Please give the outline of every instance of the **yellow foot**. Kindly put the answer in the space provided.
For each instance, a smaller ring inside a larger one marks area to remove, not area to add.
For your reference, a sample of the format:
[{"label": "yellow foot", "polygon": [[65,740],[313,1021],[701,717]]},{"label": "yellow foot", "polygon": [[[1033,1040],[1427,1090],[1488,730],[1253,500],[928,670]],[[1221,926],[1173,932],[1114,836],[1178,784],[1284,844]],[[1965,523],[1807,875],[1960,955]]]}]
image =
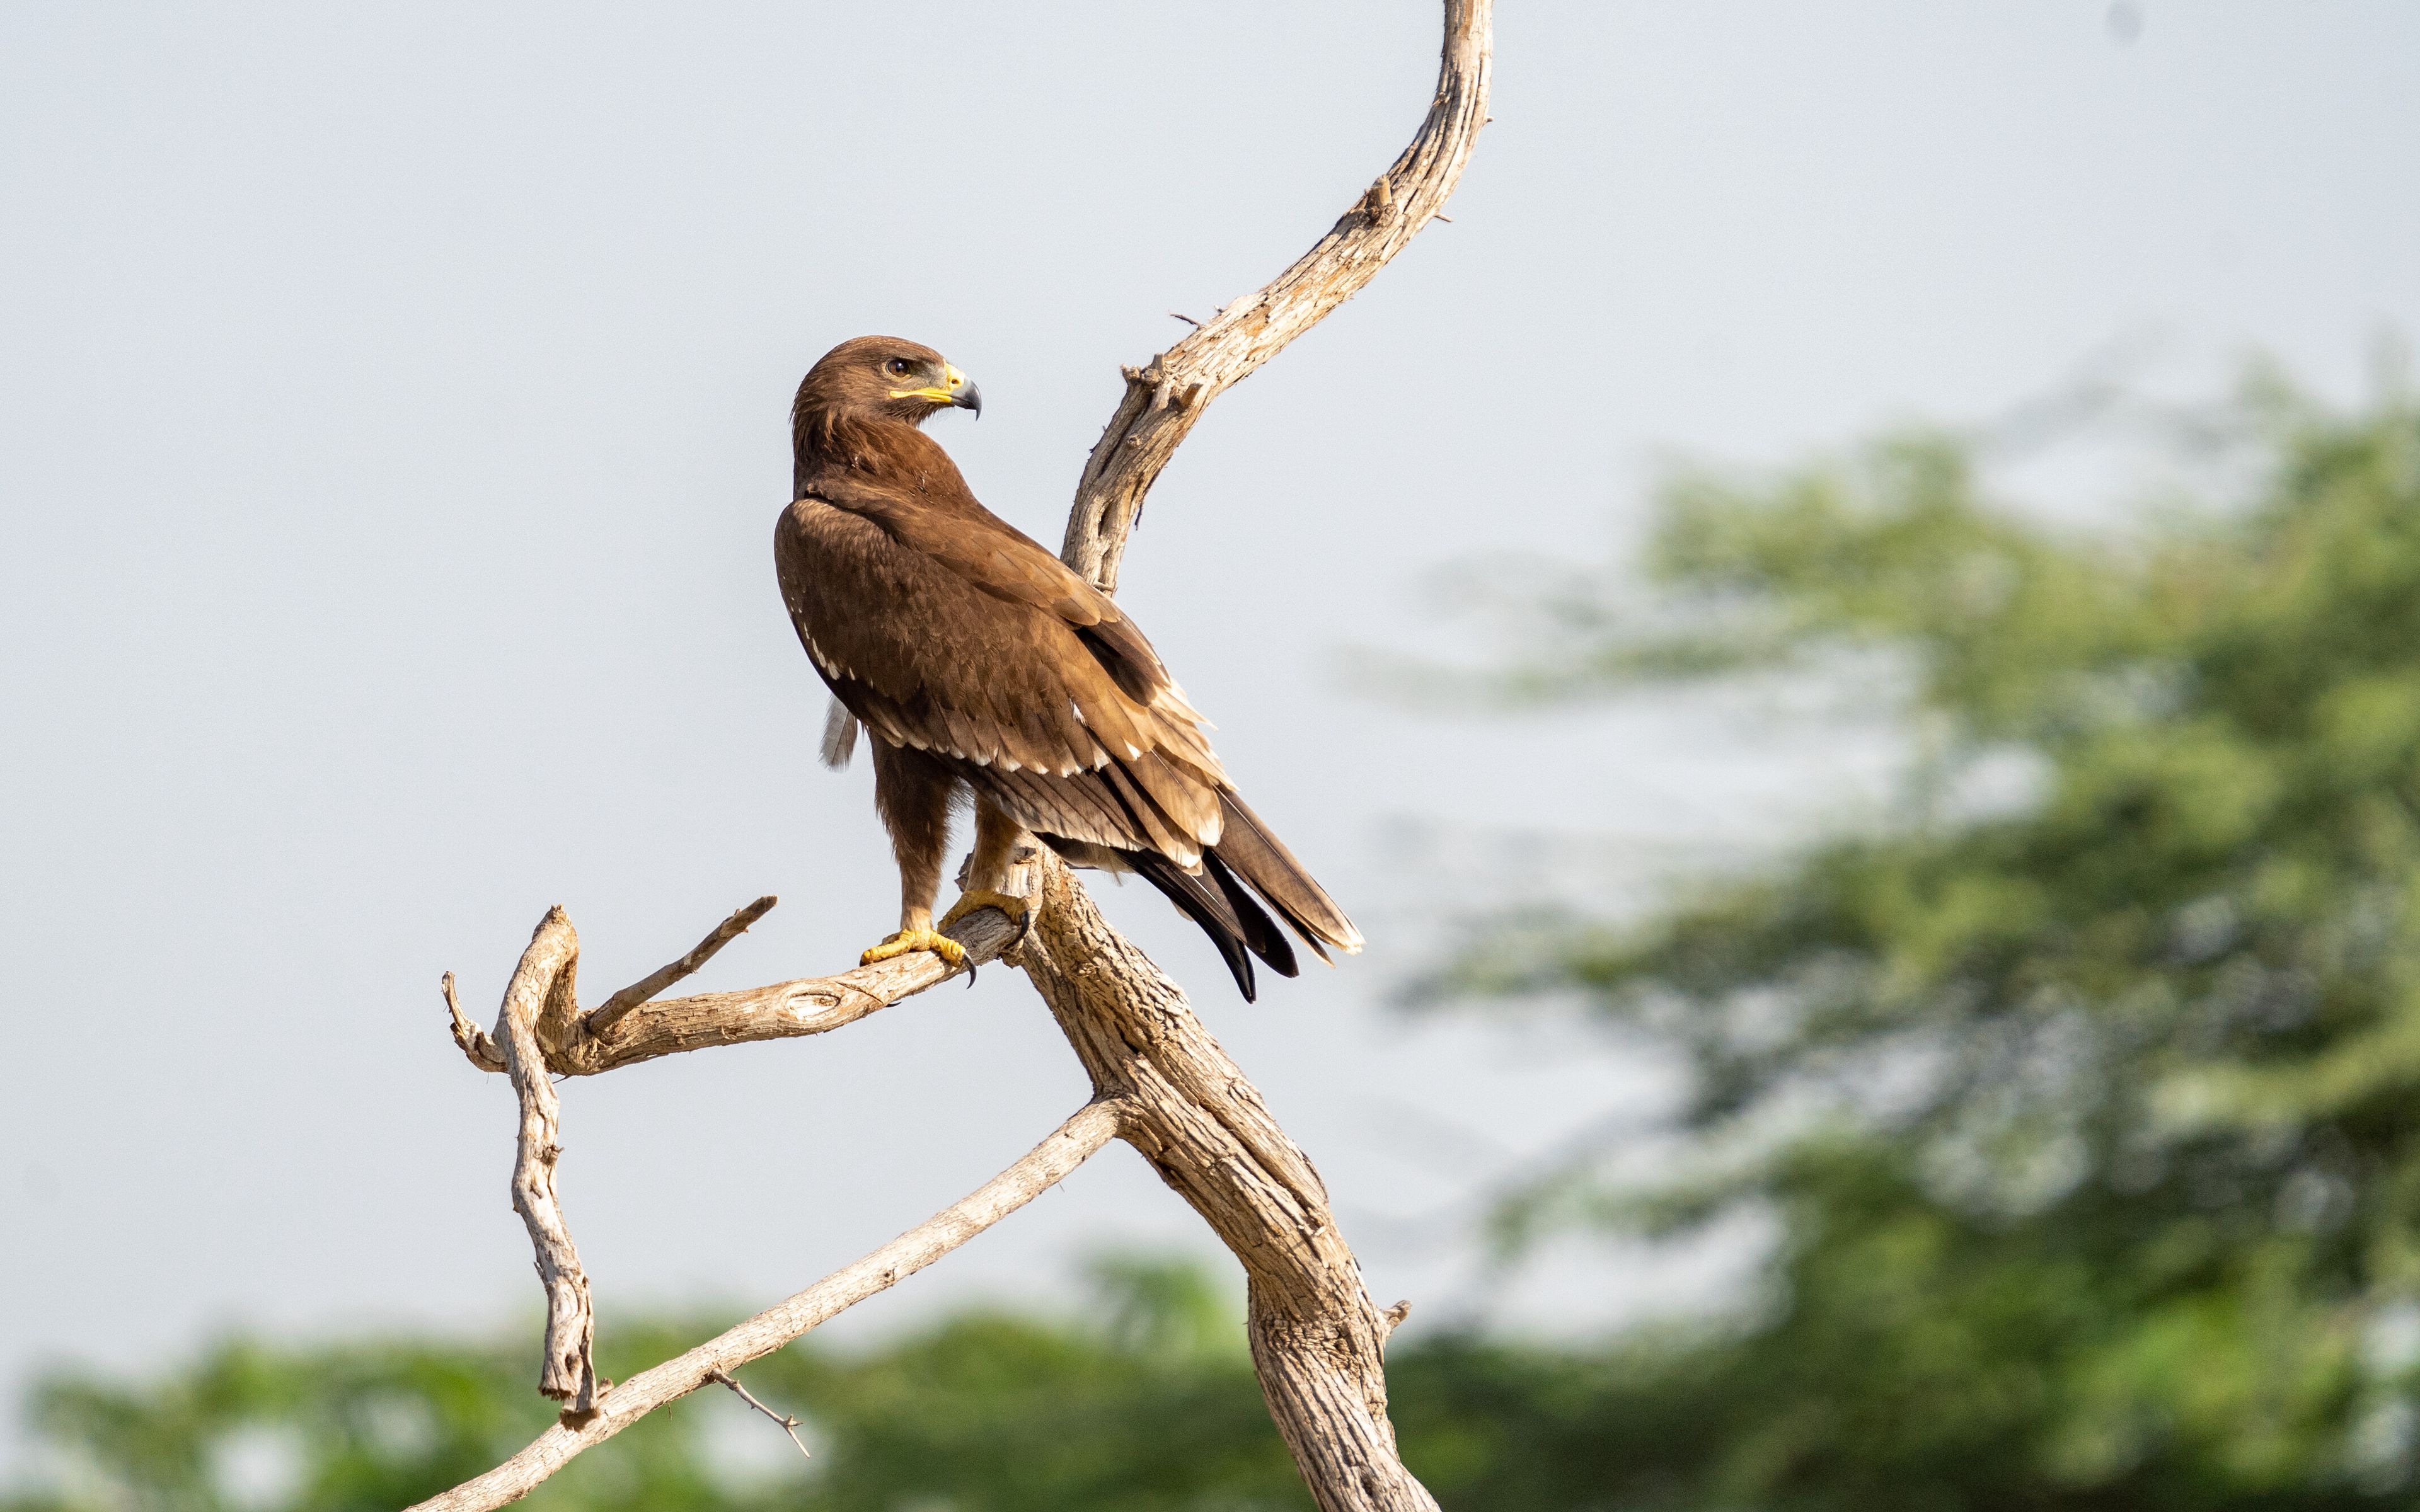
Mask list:
[{"label": "yellow foot", "polygon": [[867,965],[915,950],[926,950],[939,955],[953,967],[965,965],[967,962],[965,949],[955,941],[931,929],[902,930],[862,952],[860,965]]},{"label": "yellow foot", "polygon": [[962,893],[939,922],[939,927],[945,929],[975,911],[986,907],[999,909],[1013,923],[1022,928],[1028,920],[1028,904],[1024,898],[985,889],[971,889]]}]

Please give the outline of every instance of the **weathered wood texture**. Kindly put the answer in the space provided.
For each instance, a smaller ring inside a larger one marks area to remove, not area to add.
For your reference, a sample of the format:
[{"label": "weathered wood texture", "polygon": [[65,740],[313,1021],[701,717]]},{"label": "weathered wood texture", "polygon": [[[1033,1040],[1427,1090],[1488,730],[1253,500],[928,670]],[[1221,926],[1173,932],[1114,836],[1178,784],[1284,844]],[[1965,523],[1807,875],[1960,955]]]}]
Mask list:
[{"label": "weathered wood texture", "polygon": [[1124,551],[1154,482],[1211,400],[1250,374],[1359,290],[1442,209],[1458,181],[1485,122],[1492,70],[1492,0],[1445,0],[1445,38],[1438,82],[1431,108],[1414,140],[1321,239],[1286,270],[1253,294],[1235,301],[1140,368],[1126,368],[1126,392],[1085,465],[1064,538],[1063,559],[1106,592],[1114,592]]},{"label": "weathered wood texture", "polygon": [[[968,949],[969,967],[952,967],[936,954],[914,952],[830,977],[795,980],[746,990],[657,1001],[647,999],[694,971],[740,931],[728,922],[683,959],[618,992],[597,1010],[582,1015],[573,1003],[553,1034],[538,1035],[546,1067],[557,1076],[584,1076],[674,1054],[716,1046],[814,1035],[834,1030],[991,962],[1017,937],[1018,929],[996,910],[981,910],[946,932]],[[492,1037],[476,1029],[454,1000],[449,974],[447,995],[455,1039],[473,1067],[502,1072],[506,1064]],[[567,998],[578,955],[575,935],[559,965]],[[752,922],[771,903],[761,900],[732,917]]]},{"label": "weathered wood texture", "polygon": [[[768,897],[739,910],[690,951],[583,1015],[576,1000],[577,935],[560,908],[549,912],[516,969],[493,1034],[476,1028],[444,982],[455,1041],[475,1068],[511,1074],[522,1109],[514,1187],[549,1292],[549,1330],[541,1390],[567,1402],[561,1421],[508,1462],[411,1511],[486,1512],[521,1497],[573,1457],[657,1408],[755,1359],[945,1254],[1059,1180],[1113,1136],[1129,1141],[1237,1255],[1248,1274],[1250,1349],[1274,1419],[1324,1512],[1435,1512],[1435,1503],[1400,1462],[1387,1412],[1382,1349],[1404,1304],[1381,1313],[1371,1301],[1316,1172],[1191,1011],[1181,989],[1103,919],[1088,894],[1055,856],[1029,844],[1007,889],[1034,901],[1023,932],[995,909],[978,910],[951,930],[975,964],[1002,957],[1028,972],[1094,1082],[1095,1099],[1026,1157],[970,1196],[852,1265],[704,1345],[607,1391],[594,1375],[589,1292],[552,1184],[563,1144],[550,1074],[586,1075],[690,1049],[828,1032],[960,974],[923,951],[830,977],[662,1001],[655,996],[695,970],[772,905]],[[1256,294],[1233,303],[1141,369],[1127,369],[1127,391],[1087,464],[1068,524],[1063,559],[1105,591],[1114,591],[1123,552],[1151,485],[1206,406],[1367,284],[1444,206],[1485,122],[1491,62],[1491,0],[1444,0],[1445,37],[1436,95],[1415,140],[1316,245]]]},{"label": "weathered wood texture", "polygon": [[557,1036],[576,1011],[571,993],[578,942],[566,916],[559,906],[549,911],[534,933],[506,989],[494,1037],[518,1097],[520,1116],[511,1198],[529,1233],[549,1305],[539,1392],[566,1403],[566,1413],[584,1413],[594,1408],[598,1389],[593,1360],[594,1318],[589,1287],[555,1192],[555,1169],[562,1152],[558,1102],[541,1048],[541,1035]]},{"label": "weathered wood texture", "polygon": [[1276,1423],[1323,1512],[1435,1512],[1436,1504],[1401,1463],[1388,1415],[1382,1346],[1402,1310],[1381,1314],[1365,1291],[1357,1260],[1337,1229],[1324,1185],[1306,1157],[1278,1125],[1257,1090],[1194,1014],[1182,989],[1105,921],[1089,895],[1062,863],[1042,856],[1034,933],[1009,957],[1033,981],[1093,1079],[1096,1097],[1124,1103],[1133,1110],[1121,1133],[1238,1257],[1247,1273],[1249,1337],[1255,1366]]},{"label": "weathered wood texture", "polygon": [[[1104,921],[1086,892],[1054,858],[1044,856],[1036,933],[1010,957],[1028,971],[1103,1094],[1130,1098],[1137,1113],[1124,1135],[1218,1233],[1247,1269],[1251,1354],[1271,1412],[1322,1512],[1435,1512],[1435,1502],[1400,1461],[1388,1414],[1382,1348],[1403,1307],[1381,1313],[1369,1297],[1356,1259],[1335,1227],[1323,1183],[1245,1077],[1193,1014],[1181,989]],[[1144,367],[1125,369],[1126,392],[1087,462],[1065,534],[1062,560],[1113,594],[1124,552],[1152,484],[1208,404],[1359,290],[1444,208],[1485,124],[1492,68],[1492,0],[1445,0],[1445,34],[1435,97],[1419,132],[1394,163],[1307,254],[1251,297],[1230,303]]]},{"label": "weathered wood texture", "polygon": [[1097,1101],[1082,1108],[1023,1158],[963,1199],[879,1248],[720,1335],[618,1384],[602,1396],[596,1412],[576,1423],[566,1417],[495,1469],[409,1509],[412,1512],[490,1512],[524,1496],[578,1454],[612,1437],[651,1412],[791,1342],[823,1321],[885,1289],[973,1238],[1067,1176],[1115,1135],[1125,1109],[1114,1103]]}]

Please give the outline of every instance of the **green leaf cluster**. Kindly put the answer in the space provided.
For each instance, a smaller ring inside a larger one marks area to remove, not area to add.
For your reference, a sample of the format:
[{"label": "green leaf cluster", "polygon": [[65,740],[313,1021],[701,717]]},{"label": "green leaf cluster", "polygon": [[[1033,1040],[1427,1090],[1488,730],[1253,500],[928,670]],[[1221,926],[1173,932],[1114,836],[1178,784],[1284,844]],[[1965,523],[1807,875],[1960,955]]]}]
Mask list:
[{"label": "green leaf cluster", "polygon": [[[527,1500],[532,1507],[716,1512],[781,1506],[862,1512],[911,1506],[1173,1508],[1307,1505],[1259,1399],[1233,1307],[1202,1275],[1184,1266],[1129,1260],[1101,1265],[1080,1319],[1025,1318],[981,1308],[886,1346],[857,1352],[796,1346],[746,1367],[739,1379],[769,1407],[798,1416],[815,1458],[802,1459],[779,1428],[716,1387],[659,1411],[571,1464]],[[233,1339],[147,1382],[64,1371],[38,1383],[31,1403],[34,1425],[62,1473],[53,1487],[0,1502],[10,1512],[82,1512],[90,1508],[389,1512],[489,1469],[537,1436],[553,1412],[534,1391],[536,1338],[520,1332],[487,1344],[406,1337],[311,1346]],[[608,1319],[600,1335],[599,1369],[622,1377],[671,1357],[728,1324],[729,1319]]]},{"label": "green leaf cluster", "polygon": [[[2315,1512],[2420,1502],[2420,410],[2398,399],[2335,414],[2273,389],[2215,429],[2240,493],[2106,533],[2063,529],[1993,502],[1968,441],[1915,432],[1771,482],[1697,474],[1672,486],[1649,559],[1652,591],[1610,571],[1532,591],[1541,654],[1500,683],[1527,700],[1749,679],[1888,699],[1916,752],[1903,802],[1888,814],[1751,872],[1705,880],[1646,920],[1482,918],[1427,991],[1466,1005],[1540,993],[1578,999],[1617,1033],[1656,1040],[1687,1065],[1691,1094],[1652,1183],[1583,1163],[1507,1207],[1507,1242],[1574,1214],[1663,1235],[1752,1212],[1777,1235],[1762,1284],[1733,1315],[1566,1349],[1406,1335],[1389,1357],[1390,1403],[1406,1460],[1451,1512]],[[530,1500],[536,1508],[1201,1511],[1310,1505],[1260,1402],[1231,1304],[1185,1269],[1130,1263],[1103,1270],[1092,1305],[1074,1319],[978,1311],[869,1350],[788,1349],[743,1373],[760,1397],[806,1420],[814,1462],[719,1395],[679,1402],[576,1463]],[[61,1373],[35,1391],[36,1429],[70,1472],[55,1488],[0,1499],[4,1512],[395,1508],[513,1453],[547,1421],[531,1389],[534,1338],[484,1344],[400,1339],[311,1347],[237,1341],[145,1381]],[[678,1351],[719,1321],[604,1319],[602,1367],[618,1377]],[[771,1455],[736,1453],[726,1432],[742,1424]]]},{"label": "green leaf cluster", "polygon": [[[1312,1505],[1268,1417],[1245,1350],[1242,1319],[1228,1291],[1187,1264],[1125,1259],[1095,1266],[1090,1301],[1071,1317],[971,1310],[898,1340],[855,1350],[797,1345],[746,1366],[739,1379],[771,1409],[797,1416],[814,1458],[802,1460],[777,1427],[714,1387],[664,1408],[572,1463],[526,1501],[540,1512],[751,1512],[776,1507],[818,1512],[1036,1512],[1077,1507],[1119,1512],[1306,1512]],[[521,1331],[486,1343],[408,1337],[314,1345],[227,1340],[187,1365],[135,1381],[65,1371],[39,1383],[31,1398],[36,1429],[65,1475],[54,1486],[0,1495],[4,1512],[387,1512],[485,1472],[536,1436],[552,1412],[534,1393],[537,1335]],[[1591,1504],[1616,1453],[1649,1428],[1606,1390],[1615,1378],[1603,1364],[1450,1339],[1399,1354],[1392,1366],[1395,1413],[1410,1460],[1450,1506],[1540,1512]],[[642,1369],[718,1331],[729,1319],[605,1319],[599,1364],[611,1375]]]},{"label": "green leaf cluster", "polygon": [[1481,925],[1427,992],[1460,1000],[1560,992],[1680,1053],[1693,1088],[1670,1179],[1641,1189],[1580,1168],[1508,1210],[1514,1227],[1576,1212],[1668,1232],[1746,1207],[1770,1216],[1781,1234],[1765,1294],[1737,1324],[1639,1355],[1640,1376],[1703,1408],[1699,1433],[1625,1470],[1606,1504],[1781,1508],[2271,1507],[2402,1504],[2413,1494],[2420,1309],[2420,412],[2399,399],[2338,415],[2273,388],[2213,429],[2243,497],[2148,517],[2122,533],[2067,531],[1992,502],[1969,444],[1944,433],[1908,433],[1773,482],[1692,476],[1671,489],[1650,557],[1654,586],[1581,580],[1552,594],[1560,638],[1514,684],[1573,696],[1663,679],[1783,678],[1888,690],[1916,752],[1903,802],[1889,815],[1747,874],[1709,881],[1645,923],[1503,919]]}]

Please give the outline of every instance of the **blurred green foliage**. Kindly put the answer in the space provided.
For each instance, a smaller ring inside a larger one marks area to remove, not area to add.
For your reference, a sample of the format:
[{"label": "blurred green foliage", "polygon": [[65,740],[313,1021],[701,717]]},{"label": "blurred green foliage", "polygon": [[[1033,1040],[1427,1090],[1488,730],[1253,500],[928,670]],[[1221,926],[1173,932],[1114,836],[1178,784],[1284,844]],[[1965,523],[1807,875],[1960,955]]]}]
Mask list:
[{"label": "blurred green foliage", "polygon": [[[778,1427],[716,1387],[657,1412],[572,1464],[528,1499],[532,1508],[653,1509],[983,1507],[1006,1509],[1306,1505],[1254,1386],[1238,1318],[1204,1278],[1185,1267],[1127,1263],[1102,1267],[1082,1321],[1028,1319],[978,1310],[892,1344],[858,1352],[796,1346],[746,1367],[739,1379],[766,1404],[801,1418],[815,1458],[802,1458]],[[536,1338],[517,1334],[487,1344],[397,1339],[311,1348],[233,1341],[158,1381],[132,1385],[65,1374],[46,1381],[34,1393],[34,1421],[69,1473],[58,1496],[0,1503],[13,1512],[53,1507],[395,1509],[485,1471],[535,1437],[552,1414],[534,1391]],[[732,1319],[608,1319],[600,1333],[600,1369],[618,1379],[681,1351]]]},{"label": "blurred green foliage", "polygon": [[[1887,695],[1915,753],[1902,804],[1856,831],[1692,891],[1648,920],[1482,918],[1427,993],[1466,1009],[1543,993],[1677,1051],[1693,1074],[1665,1179],[1645,1187],[1584,1161],[1506,1205],[1506,1242],[1575,1220],[1674,1236],[1746,1209],[1779,1235],[1762,1284],[1733,1316],[1569,1350],[1407,1335],[1388,1371],[1404,1456],[1450,1509],[1955,1512],[2332,1508],[2413,1504],[2420,1423],[2420,412],[2400,399],[2334,415],[2272,387],[2213,431],[2243,496],[2090,534],[1989,504],[1969,445],[1915,433],[1774,482],[1686,477],[1668,494],[1649,574],[1580,574],[1530,597],[1544,639],[1497,687],[1529,701],[1747,679]],[[975,1313],[868,1350],[792,1348],[743,1373],[762,1398],[808,1420],[814,1463],[718,1391],[673,1406],[578,1462],[531,1500],[537,1508],[1228,1509],[1309,1506],[1257,1397],[1237,1321],[1216,1288],[1181,1268],[1105,1267],[1093,1306],[1075,1319]],[[69,1477],[8,1510],[393,1508],[488,1468],[542,1427],[530,1338],[478,1345],[392,1340],[318,1349],[236,1343],[143,1383],[56,1375],[34,1392],[36,1427]],[[603,1368],[616,1377],[674,1353],[716,1324],[606,1319]]]},{"label": "blurred green foliage", "polygon": [[[849,1512],[959,1508],[1003,1512],[1308,1509],[1311,1504],[1266,1413],[1246,1353],[1240,1309],[1194,1268],[1129,1260],[1097,1267],[1091,1304],[1073,1319],[973,1311],[896,1342],[855,1352],[797,1345],[747,1366],[738,1377],[768,1407],[799,1417],[814,1458],[802,1459],[776,1425],[713,1387],[658,1412],[573,1463],[527,1499],[529,1507],[607,1512],[738,1512],[775,1507]],[[537,1337],[520,1334],[483,1344],[407,1338],[314,1347],[228,1341],[184,1367],[136,1384],[61,1373],[38,1385],[31,1404],[56,1484],[0,1501],[7,1512],[389,1512],[479,1473],[518,1450],[546,1427],[551,1410],[534,1394]],[[1456,1343],[1405,1355],[1393,1368],[1398,1423],[1430,1483],[1463,1505],[1543,1509],[1584,1505],[1613,1440],[1599,1440],[1605,1367]],[[600,1368],[616,1377],[659,1362],[717,1331],[730,1319],[608,1320],[600,1337]]]},{"label": "blurred green foliage", "polygon": [[1649,1191],[1577,1168],[1509,1210],[1512,1229],[1578,1213],[1672,1233],[1745,1206],[1772,1216],[1782,1236],[1760,1305],[1731,1333],[1677,1344],[1646,1374],[1701,1407],[1697,1432],[1623,1466],[1604,1504],[1771,1508],[2309,1507],[2412,1502],[2420,1270],[2420,410],[2401,400],[2335,415],[2270,383],[2199,433],[2211,465],[2246,496],[2216,507],[2168,509],[2127,534],[2070,532],[1985,502],[1970,448],[1943,434],[1899,435],[1841,464],[1751,486],[1699,476],[1674,489],[1649,558],[1660,594],[1582,577],[1548,594],[1544,652],[1515,682],[1529,696],[1577,697],[1650,679],[1776,679],[1889,691],[1916,753],[1903,802],[1873,823],[1751,874],[1709,882],[1646,923],[1505,918],[1483,926],[1429,991],[1453,999],[1560,993],[1682,1053],[1695,1075],[1678,1169]]}]

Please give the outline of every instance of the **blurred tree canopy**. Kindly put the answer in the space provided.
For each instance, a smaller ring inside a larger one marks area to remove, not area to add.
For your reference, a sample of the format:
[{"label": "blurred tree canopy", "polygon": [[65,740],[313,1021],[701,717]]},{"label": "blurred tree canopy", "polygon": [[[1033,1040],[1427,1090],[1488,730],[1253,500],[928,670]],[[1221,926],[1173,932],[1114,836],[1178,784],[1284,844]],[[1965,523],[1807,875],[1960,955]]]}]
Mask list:
[{"label": "blurred tree canopy", "polygon": [[[1240,1307],[1187,1264],[1124,1261],[1097,1267],[1092,1302],[1076,1319],[973,1311],[892,1344],[854,1353],[800,1344],[749,1365],[739,1379],[770,1408],[800,1417],[814,1459],[802,1459],[779,1427],[714,1387],[660,1411],[574,1462],[527,1499],[531,1508],[645,1512],[892,1512],[954,1508],[1016,1512],[1301,1509],[1312,1506],[1267,1415],[1245,1348]],[[0,1498],[4,1512],[390,1512],[486,1471],[536,1436],[553,1410],[534,1394],[536,1333],[480,1344],[402,1338],[304,1348],[232,1340],[150,1381],[131,1384],[69,1372],[43,1381],[32,1395],[33,1421],[54,1459],[50,1487]],[[1607,1446],[1590,1442],[1603,1366],[1452,1343],[1396,1362],[1397,1417],[1434,1487],[1469,1505],[1539,1509],[1587,1505]],[[617,1378],[660,1361],[728,1324],[727,1318],[609,1321],[600,1334],[599,1368]]]},{"label": "blurred tree canopy", "polygon": [[[1970,446],[1944,434],[1898,435],[1840,464],[1748,486],[1699,475],[1672,489],[1649,557],[1659,594],[1582,578],[1547,594],[1547,654],[1513,680],[1528,694],[1574,697],[1646,679],[1825,678],[1893,688],[1919,755],[1896,814],[1754,874],[1710,884],[1644,925],[1572,920],[1486,926],[1430,990],[1460,998],[1559,992],[1683,1052],[1695,1075],[1680,1172],[1652,1192],[1575,1175],[1515,1210],[1516,1221],[1577,1211],[1671,1231],[1747,1204],[1776,1218],[1782,1237],[1762,1304],[1730,1334],[1680,1342],[1621,1389],[1695,1400],[1692,1426],[1621,1465],[1604,1504],[1748,1508],[2298,1507],[2412,1500],[2420,1333],[2420,410],[2397,398],[2346,417],[2266,383],[2201,435],[2249,497],[2156,516],[2127,535],[2070,533],[1985,502]],[[1985,804],[1968,779],[1994,770],[2003,793]]]},{"label": "blurred tree canopy", "polygon": [[[1645,1188],[1582,1164],[1507,1205],[1508,1236],[1578,1219],[1673,1235],[1747,1208],[1779,1234],[1763,1284],[1735,1315],[1569,1350],[1408,1335],[1389,1364],[1404,1456],[1450,1509],[1980,1512],[2024,1509],[2304,1509],[2412,1504],[2420,1433],[2420,411],[2399,398],[2336,415],[2273,388],[2235,417],[2241,496],[2087,534],[1991,504],[1969,442],[1908,433],[1776,481],[1685,476],[1667,492],[1647,574],[1585,573],[1533,595],[1543,652],[1496,683],[1529,700],[1755,678],[1888,691],[1917,755],[1894,812],[1743,875],[1705,880],[1650,919],[1483,918],[1424,991],[1465,1008],[1548,994],[1679,1051],[1693,1073],[1668,1180]],[[752,1390],[809,1421],[814,1464],[719,1393],[674,1406],[570,1467],[532,1505],[606,1508],[1241,1509],[1309,1506],[1259,1402],[1236,1321],[1216,1289],[1183,1269],[1130,1264],[1103,1272],[1096,1305],[1077,1319],[976,1313],[869,1351],[792,1348],[746,1371]],[[489,1467],[543,1425],[528,1338],[484,1346],[395,1341],[316,1349],[234,1343],[146,1383],[54,1376],[33,1395],[36,1427],[71,1474],[3,1508],[393,1508]],[[618,1377],[703,1336],[714,1321],[607,1322],[603,1368]]]}]

